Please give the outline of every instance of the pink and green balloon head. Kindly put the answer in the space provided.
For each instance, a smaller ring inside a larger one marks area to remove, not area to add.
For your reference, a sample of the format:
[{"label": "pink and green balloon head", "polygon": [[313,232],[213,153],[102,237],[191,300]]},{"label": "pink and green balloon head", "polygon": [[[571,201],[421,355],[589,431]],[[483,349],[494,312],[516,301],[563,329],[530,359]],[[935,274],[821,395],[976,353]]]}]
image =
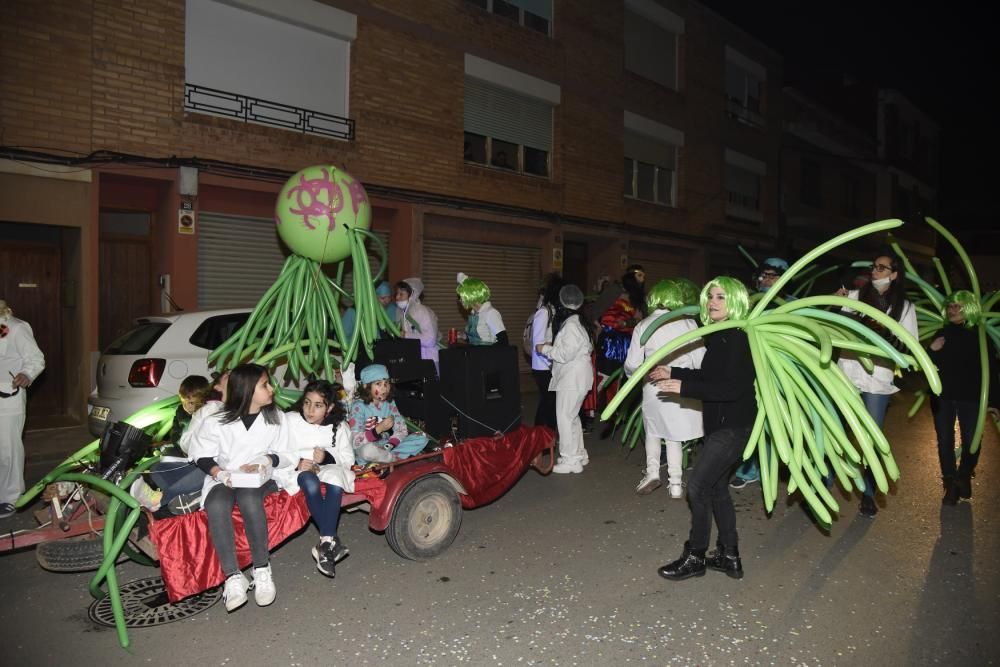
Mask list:
[{"label": "pink and green balloon head", "polygon": [[295,254],[323,263],[334,263],[352,255],[348,231],[356,228],[369,229],[371,220],[371,206],[363,186],[348,173],[332,165],[318,165],[302,169],[288,180],[279,193],[275,211],[275,220],[279,236]]}]

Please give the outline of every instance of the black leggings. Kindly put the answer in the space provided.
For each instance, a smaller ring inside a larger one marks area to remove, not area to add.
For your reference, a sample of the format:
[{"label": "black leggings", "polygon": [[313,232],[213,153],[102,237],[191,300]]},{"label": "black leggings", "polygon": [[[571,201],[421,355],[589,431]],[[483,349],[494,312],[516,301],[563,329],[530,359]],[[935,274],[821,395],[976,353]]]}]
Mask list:
[{"label": "black leggings", "polygon": [[688,481],[688,499],[692,513],[692,524],[689,539],[689,547],[695,551],[708,549],[713,516],[718,529],[718,542],[725,546],[734,547],[738,545],[735,512],[729,489],[729,479],[733,469],[740,459],[747,442],[751,428],[741,429],[725,429],[708,434]]},{"label": "black leggings", "polygon": [[267,523],[263,505],[264,496],[278,491],[276,483],[272,480],[258,488],[231,488],[223,484],[216,485],[208,493],[204,505],[208,518],[209,531],[223,571],[227,578],[241,572],[237,559],[235,544],[235,529],[232,516],[234,505],[239,507],[251,553],[254,567],[264,567],[269,563],[268,532]]}]

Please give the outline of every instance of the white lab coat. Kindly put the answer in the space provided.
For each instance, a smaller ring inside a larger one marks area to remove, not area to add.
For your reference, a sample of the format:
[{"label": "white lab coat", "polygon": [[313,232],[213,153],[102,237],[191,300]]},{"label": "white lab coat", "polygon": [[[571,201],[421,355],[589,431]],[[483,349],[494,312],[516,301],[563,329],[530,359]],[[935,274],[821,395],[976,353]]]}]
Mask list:
[{"label": "white lab coat", "polygon": [[[642,405],[644,428],[648,437],[678,442],[695,439],[703,436],[703,424],[700,400],[662,394],[656,386],[644,381]],[[625,376],[631,376],[648,357],[674,339],[698,327],[691,318],[684,317],[674,320],[662,326],[653,333],[644,345],[640,344],[641,337],[656,319],[669,312],[665,309],[657,309],[634,328],[624,367]],[[696,369],[700,367],[705,351],[704,343],[697,340],[670,354],[659,365]]]},{"label": "white lab coat", "polygon": [[579,320],[579,316],[570,316],[562,325],[553,343],[544,345],[541,353],[552,361],[552,379],[549,386],[549,391],[556,391],[570,389],[589,391],[593,384],[593,368],[591,355],[593,347],[589,336]]},{"label": "white lab coat", "polygon": [[[891,361],[887,361],[873,356],[874,368],[872,373],[868,373],[853,353],[846,352],[841,353],[838,365],[854,386],[864,393],[882,395],[898,393],[899,389],[894,384],[895,368]],[[915,337],[918,335],[916,312],[912,303],[905,301],[900,322],[901,326]],[[848,293],[848,298],[858,300],[859,290],[853,290]],[[844,308],[844,313],[851,313],[856,311]]]},{"label": "white lab coat", "polygon": [[[21,388],[16,395],[0,399],[0,503],[14,503],[24,491],[24,448],[22,438],[26,415],[27,388]],[[44,356],[34,339],[29,323],[12,316],[0,319],[0,323],[7,326],[7,335],[0,339],[0,389],[6,393],[13,393],[13,376],[23,373],[34,381],[45,368]]]},{"label": "white lab coat", "polygon": [[[221,469],[232,472],[238,472],[241,466],[252,462],[259,457],[271,454],[279,455],[279,466],[288,465],[288,460],[281,461],[280,454],[288,449],[288,425],[284,413],[277,412],[279,419],[278,424],[268,424],[263,415],[259,415],[248,430],[240,419],[226,424],[222,424],[223,414],[221,411],[205,418],[192,437],[190,443],[189,455],[193,461],[209,457],[214,458]],[[206,475],[201,498],[201,502],[203,506],[210,490],[219,483],[210,476]]]},{"label": "white lab coat", "polygon": [[322,448],[334,457],[337,463],[321,465],[317,475],[321,482],[340,487],[346,492],[350,493],[354,491],[355,474],[351,468],[355,460],[355,456],[351,441],[351,431],[345,421],[338,425],[335,436],[333,425],[316,425],[306,422],[298,412],[292,412],[285,415],[288,426],[287,450],[278,453],[282,463],[274,470],[273,477],[280,486],[292,496],[299,492],[297,467],[301,459],[313,460],[313,448]]}]

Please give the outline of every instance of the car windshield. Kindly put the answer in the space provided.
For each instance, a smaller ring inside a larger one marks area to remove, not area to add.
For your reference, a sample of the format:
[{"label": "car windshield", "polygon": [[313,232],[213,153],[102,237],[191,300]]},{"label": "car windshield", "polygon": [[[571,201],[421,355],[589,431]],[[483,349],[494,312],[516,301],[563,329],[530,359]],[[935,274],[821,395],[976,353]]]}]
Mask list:
[{"label": "car windshield", "polygon": [[143,322],[120,337],[104,350],[104,354],[121,354],[126,355],[145,354],[166,330],[171,324],[167,322]]}]

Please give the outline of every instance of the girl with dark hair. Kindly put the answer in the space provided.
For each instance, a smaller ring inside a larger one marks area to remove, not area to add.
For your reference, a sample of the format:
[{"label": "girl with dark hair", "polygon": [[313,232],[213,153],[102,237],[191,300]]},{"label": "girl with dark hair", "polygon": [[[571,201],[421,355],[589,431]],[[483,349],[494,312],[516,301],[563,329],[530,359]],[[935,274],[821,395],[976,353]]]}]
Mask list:
[{"label": "girl with dark hair", "polygon": [[548,275],[540,291],[539,300],[532,320],[531,331],[531,361],[532,375],[539,392],[539,398],[534,420],[534,425],[544,425],[554,429],[558,429],[555,410],[555,393],[549,390],[552,376],[552,361],[538,352],[536,345],[553,342],[553,326],[556,309],[559,305],[559,291],[565,283],[559,274],[553,273]]},{"label": "girl with dark hair", "polygon": [[[875,257],[870,268],[871,280],[859,290],[848,291],[843,287],[835,294],[864,302],[890,315],[915,337],[917,336],[917,323],[915,307],[905,298],[905,273],[898,256],[891,251],[884,251]],[[873,359],[875,366],[870,374],[850,352],[843,352],[838,363],[839,367],[860,392],[868,412],[881,429],[883,424],[891,395],[900,390],[894,385],[895,368],[890,363],[880,359]],[[864,516],[873,517],[879,512],[874,497],[874,479],[866,469],[865,476],[865,487],[859,512]],[[864,323],[872,324],[873,320],[861,318]],[[889,338],[884,329],[880,331]],[[852,313],[848,308],[843,310]]]},{"label": "girl with dark hair", "polygon": [[552,379],[548,390],[556,392],[556,417],[559,435],[559,459],[553,468],[554,473],[580,473],[590,460],[584,447],[582,426],[579,412],[584,399],[593,382],[593,369],[591,360],[592,340],[588,322],[579,313],[585,299],[582,292],[576,285],[566,285],[560,289],[560,307],[555,316],[553,324],[553,343],[536,343],[535,350],[552,361]]},{"label": "girl with dark hair", "polygon": [[394,400],[394,388],[386,367],[381,364],[370,364],[361,370],[354,400],[351,405],[348,421],[351,432],[351,440],[357,465],[392,462],[414,456],[424,449],[428,442],[427,436],[419,432],[409,432],[404,417],[400,412]]},{"label": "girl with dark hair", "polygon": [[312,550],[312,555],[321,574],[331,578],[335,577],[335,564],[349,553],[337,534],[343,492],[353,493],[355,474],[352,469],[355,457],[351,441],[351,432],[345,421],[345,411],[339,400],[339,387],[324,380],[315,380],[306,385],[301,398],[286,415],[288,426],[288,450],[281,453],[281,458],[291,465],[275,470],[274,476],[279,485],[292,496],[302,489],[311,515],[319,530],[320,541]]},{"label": "girl with dark hair", "polygon": [[253,560],[253,583],[256,603],[260,606],[270,605],[277,596],[269,562],[267,519],[264,510],[264,497],[279,490],[271,478],[260,487],[234,489],[232,476],[234,472],[257,473],[269,479],[273,468],[284,464],[279,454],[287,449],[287,426],[282,413],[273,403],[273,390],[267,370],[258,364],[242,364],[229,374],[226,398],[219,412],[207,416],[191,439],[189,456],[206,474],[202,495],[202,506],[207,513],[210,536],[226,578],[223,595],[227,611],[231,612],[246,603],[250,583],[243,574],[237,561],[232,513],[234,505],[239,506]]},{"label": "girl with dark hair", "polygon": [[[646,314],[645,273],[641,265],[633,264],[627,268],[621,280],[622,287],[624,291],[606,311],[599,316],[599,322],[601,326],[596,353],[596,368],[599,382],[616,371],[624,364],[634,327]],[[606,400],[610,400],[617,391],[618,382],[614,382],[606,391]]]}]

